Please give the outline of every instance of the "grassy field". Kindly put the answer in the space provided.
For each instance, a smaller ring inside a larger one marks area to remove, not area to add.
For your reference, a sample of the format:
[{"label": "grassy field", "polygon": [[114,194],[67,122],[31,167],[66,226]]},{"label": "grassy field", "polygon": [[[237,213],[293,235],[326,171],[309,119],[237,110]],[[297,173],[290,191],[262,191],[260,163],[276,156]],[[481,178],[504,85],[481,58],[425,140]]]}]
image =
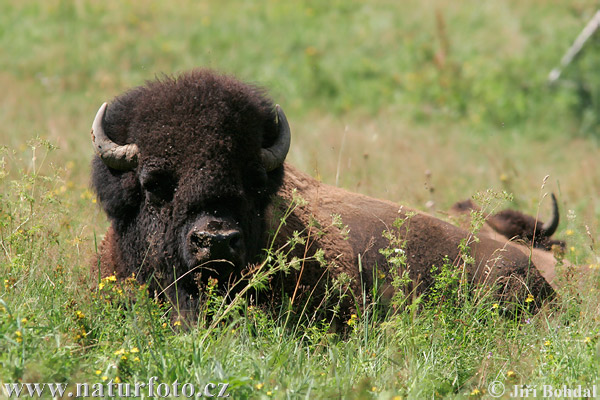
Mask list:
[{"label": "grassy field", "polygon": [[547,85],[548,74],[596,10],[597,2],[580,0],[530,1],[294,1],[170,2],[26,0],[0,3],[0,318],[0,383],[55,382],[137,382],[188,383],[227,382],[232,398],[490,398],[490,385],[497,381],[510,390],[515,385],[537,385],[539,398],[543,385],[585,387],[600,383],[600,284],[593,275],[581,287],[565,278],[556,303],[537,314],[511,320],[501,316],[492,299],[475,301],[441,282],[438,290],[453,293],[449,301],[422,304],[420,312],[410,308],[382,320],[373,316],[376,307],[350,321],[348,336],[333,334],[325,321],[297,327],[281,316],[239,303],[224,313],[219,295],[209,293],[199,326],[190,330],[170,325],[167,307],[150,299],[136,282],[103,281],[101,290],[88,268],[108,224],[89,189],[91,149],[88,131],[99,104],[162,73],[171,74],[206,65],[264,86],[285,109],[294,133],[288,161],[327,183],[428,211],[443,219],[450,204],[489,189],[513,193],[514,202],[498,204],[544,218],[551,210],[544,194],[554,192],[559,199],[562,219],[556,236],[568,240],[566,258],[575,265],[600,264],[596,241],[600,236],[600,158],[598,120],[600,113],[598,39],[592,40],[578,60],[566,69],[558,85]]}]

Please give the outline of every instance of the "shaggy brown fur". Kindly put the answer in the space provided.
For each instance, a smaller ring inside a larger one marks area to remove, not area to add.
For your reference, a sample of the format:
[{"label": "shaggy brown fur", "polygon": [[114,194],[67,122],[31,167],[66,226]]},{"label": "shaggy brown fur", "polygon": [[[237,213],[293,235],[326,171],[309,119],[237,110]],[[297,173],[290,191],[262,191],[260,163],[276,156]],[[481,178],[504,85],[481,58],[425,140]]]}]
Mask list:
[{"label": "shaggy brown fur", "polygon": [[[404,249],[398,249],[405,252],[410,276],[416,294],[424,293],[433,282],[434,277],[430,271],[432,266],[440,267],[449,261],[460,265],[459,243],[470,236],[468,232],[429,215],[383,200],[372,198],[323,184],[287,164],[284,183],[277,196],[284,200],[281,204],[288,205],[294,193],[307,201],[306,205],[297,209],[289,219],[276,243],[282,245],[294,230],[305,232],[310,220],[317,220],[321,226],[329,226],[326,235],[315,239],[315,248],[325,249],[326,260],[335,260],[335,268],[326,272],[335,275],[345,271],[353,280],[355,293],[360,293],[359,286],[361,281],[370,289],[373,284],[373,269],[377,266],[378,272],[386,276],[387,281],[382,290],[384,296],[391,295],[389,281],[394,272],[378,250],[390,246],[389,241],[382,236],[383,230],[390,230],[397,219],[406,220],[397,233],[405,243]],[[551,295],[552,290],[524,255],[512,244],[505,244],[487,238],[470,244],[471,254],[477,262],[466,265],[468,275],[474,283],[498,284],[498,297],[504,299],[517,297],[522,299],[528,289],[541,299]],[[305,266],[302,283],[306,288],[314,288],[325,271],[315,263]],[[339,215],[349,230],[348,238],[337,228],[330,226],[333,213]],[[359,255],[363,266],[363,275],[359,276],[358,265]],[[294,255],[302,258],[304,248],[300,248]],[[296,278],[289,280],[290,285],[296,285]]]},{"label": "shaggy brown fur", "polygon": [[[423,293],[433,282],[431,266],[441,267],[447,260],[460,265],[459,243],[470,234],[466,231],[428,215],[400,207],[393,203],[367,197],[323,184],[286,164],[268,173],[260,163],[259,150],[274,141],[277,131],[272,104],[260,90],[207,70],[196,70],[176,78],[165,78],[127,92],[110,103],[103,124],[105,133],[118,144],[136,143],[140,150],[138,167],[130,171],[117,171],[108,167],[96,156],[93,162],[93,186],[112,224],[101,247],[101,274],[105,276],[114,272],[121,278],[134,272],[140,281],[147,282],[158,292],[171,284],[177,276],[179,306],[194,311],[202,273],[185,255],[185,236],[194,220],[204,213],[224,209],[235,218],[242,232],[246,250],[244,262],[227,272],[215,271],[223,283],[237,275],[249,264],[260,262],[271,239],[269,235],[279,224],[278,216],[289,207],[294,196],[299,196],[307,202],[298,206],[286,220],[274,242],[274,248],[284,247],[296,231],[308,237],[308,245],[293,248],[289,257],[305,258],[313,256],[318,248],[323,250],[326,267],[315,261],[307,260],[301,268],[278,276],[272,283],[272,289],[299,301],[310,296],[319,303],[324,294],[326,283],[345,274],[351,278],[349,287],[357,298],[372,291],[374,269],[385,275],[382,295],[390,296],[390,281],[393,271],[378,250],[390,245],[381,235],[399,218],[406,220],[397,233],[405,240],[404,248],[396,250],[406,252],[408,268],[415,292]],[[483,238],[479,243],[471,243],[471,251],[476,263],[466,266],[471,281],[480,284],[497,284],[499,297],[503,299],[523,298],[530,292],[540,301],[554,292],[517,246]],[[331,224],[333,214],[338,214],[351,231],[346,239],[340,227]],[[352,309],[353,303],[348,296],[343,304],[342,315]],[[164,294],[174,300],[174,287]],[[362,264],[362,276],[359,268],[359,256]]]}]

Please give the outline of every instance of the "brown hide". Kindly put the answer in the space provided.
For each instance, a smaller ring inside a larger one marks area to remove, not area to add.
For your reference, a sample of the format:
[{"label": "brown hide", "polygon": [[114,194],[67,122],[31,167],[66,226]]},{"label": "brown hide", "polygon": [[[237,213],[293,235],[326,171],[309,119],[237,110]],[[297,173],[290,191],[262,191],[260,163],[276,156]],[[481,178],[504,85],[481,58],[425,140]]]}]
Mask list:
[{"label": "brown hide", "polygon": [[[318,248],[324,249],[327,260],[335,260],[334,276],[343,271],[353,279],[352,290],[359,295],[361,282],[369,289],[373,284],[373,269],[377,267],[378,273],[384,273],[388,281],[390,277],[389,265],[378,249],[389,247],[388,240],[382,236],[382,231],[391,229],[397,218],[407,219],[398,232],[406,241],[405,250],[410,273],[416,294],[422,293],[434,282],[430,271],[433,265],[440,267],[448,260],[460,266],[459,243],[470,235],[467,231],[424,213],[409,209],[388,201],[376,199],[324,184],[286,164],[284,184],[278,194],[280,198],[277,215],[289,205],[295,193],[306,201],[306,205],[297,208],[288,219],[275,243],[276,248],[282,246],[294,231],[306,231],[312,217],[323,227],[328,227],[323,236],[314,238],[313,245],[306,254],[304,247],[295,249],[294,255],[301,258]],[[470,243],[472,255],[476,261],[474,265],[467,265],[468,276],[475,283],[498,284],[498,296],[502,299],[524,299],[530,292],[538,300],[543,300],[554,292],[519,247],[511,243],[483,238],[478,243]],[[322,281],[323,268],[313,262],[305,265],[302,275],[301,287],[309,291]],[[332,214],[340,214],[343,224],[349,228],[349,235],[346,241],[339,228],[331,226]],[[359,277],[359,255],[364,273]],[[289,279],[289,285],[296,285],[296,279]]]}]

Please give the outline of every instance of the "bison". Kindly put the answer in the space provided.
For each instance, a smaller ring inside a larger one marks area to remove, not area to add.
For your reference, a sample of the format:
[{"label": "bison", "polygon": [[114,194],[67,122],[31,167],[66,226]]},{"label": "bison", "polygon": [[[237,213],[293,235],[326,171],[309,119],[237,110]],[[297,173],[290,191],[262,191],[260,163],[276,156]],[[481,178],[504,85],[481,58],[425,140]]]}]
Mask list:
[{"label": "bison", "polygon": [[[486,215],[476,203],[469,199],[455,203],[450,209],[448,214],[453,220],[457,220],[458,224],[465,228],[471,224],[471,212],[474,211],[482,214],[484,222],[479,232],[481,236],[504,242],[514,243],[523,252],[530,257],[540,272],[549,283],[555,286],[556,268],[559,261],[555,258],[555,254],[563,254],[566,247],[566,241],[551,238],[558,227],[560,218],[558,204],[555,195],[551,192],[552,212],[550,220],[543,222],[536,218],[516,210],[506,209],[494,214],[490,213]],[[561,258],[560,262],[569,268],[574,268],[571,264]]]},{"label": "bison", "polygon": [[[99,266],[102,277],[113,273],[122,278],[135,273],[136,278],[168,298],[186,315],[193,315],[198,305],[199,289],[210,278],[224,288],[265,261],[270,249],[278,249],[295,268],[280,271],[270,280],[271,299],[312,300],[318,307],[332,283],[355,296],[342,296],[340,314],[346,314],[376,289],[384,299],[394,294],[393,277],[405,272],[411,279],[413,293],[425,293],[434,281],[433,267],[464,265],[471,283],[489,285],[501,299],[522,299],[531,294],[540,302],[554,292],[525,254],[514,245],[486,238],[469,243],[469,259],[458,246],[471,236],[468,231],[421,212],[324,184],[284,162],[290,145],[290,128],[283,110],[270,100],[263,89],[207,69],[197,69],[174,77],[163,77],[132,89],[100,107],[92,125],[92,141],[96,154],[92,163],[92,185],[111,225],[101,245]],[[379,249],[389,249],[401,262],[392,262]]]},{"label": "bison", "polygon": [[[552,192],[551,196],[552,204],[552,215],[549,221],[543,222],[536,218],[525,214],[519,211],[511,209],[506,209],[494,214],[484,215],[486,225],[494,231],[510,240],[516,240],[528,245],[533,244],[534,247],[551,251],[553,247],[563,252],[567,244],[563,241],[550,238],[558,227],[560,218],[557,201],[555,196]],[[454,203],[450,210],[450,215],[458,216],[470,213],[470,211],[476,211],[481,212],[480,207],[470,199]]]}]

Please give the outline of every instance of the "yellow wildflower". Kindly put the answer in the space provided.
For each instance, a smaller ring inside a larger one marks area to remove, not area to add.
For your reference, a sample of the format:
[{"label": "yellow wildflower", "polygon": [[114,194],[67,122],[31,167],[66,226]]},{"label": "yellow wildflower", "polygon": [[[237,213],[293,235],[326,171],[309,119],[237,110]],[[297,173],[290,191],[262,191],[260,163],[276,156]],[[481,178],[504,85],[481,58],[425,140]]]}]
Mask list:
[{"label": "yellow wildflower", "polygon": [[261,390],[264,386],[264,384],[263,383],[259,383],[255,385],[256,390]]},{"label": "yellow wildflower", "polygon": [[116,383],[120,383],[121,381],[121,379],[117,376],[116,378],[115,376],[114,382]]},{"label": "yellow wildflower", "polygon": [[531,294],[529,294],[526,299],[525,302],[528,303],[533,302],[534,300],[534,296]]},{"label": "yellow wildflower", "polygon": [[180,326],[181,324],[182,323],[178,320],[176,321],[175,321],[173,325],[176,326]]},{"label": "yellow wildflower", "polygon": [[132,347],[134,348],[130,349],[130,353],[138,353],[139,351],[140,350],[136,347]]},{"label": "yellow wildflower", "polygon": [[507,377],[512,379],[516,377],[516,373],[514,371],[510,370],[508,371],[507,372]]},{"label": "yellow wildflower", "polygon": [[492,305],[492,309],[497,309],[499,308],[499,304],[497,303],[495,303]]},{"label": "yellow wildflower", "polygon": [[103,372],[100,370],[96,370],[95,373],[97,375],[99,375]]},{"label": "yellow wildflower", "polygon": [[551,346],[552,343],[548,340],[547,339],[544,343],[544,346],[549,347],[547,346]]},{"label": "yellow wildflower", "polygon": [[115,350],[114,355],[121,355],[125,354],[125,350],[124,349],[120,349],[116,351]]},{"label": "yellow wildflower", "polygon": [[102,381],[105,381],[109,378],[106,376],[102,376],[101,380],[102,378]]},{"label": "yellow wildflower", "polygon": [[85,317],[84,313],[79,310],[77,310],[76,313],[77,318],[79,319],[83,319]]},{"label": "yellow wildflower", "polygon": [[574,231],[572,229],[568,229],[567,231],[566,229],[565,235],[570,236],[574,234]]},{"label": "yellow wildflower", "polygon": [[357,318],[357,315],[352,313],[350,319],[346,322],[349,326],[353,326],[356,322]]},{"label": "yellow wildflower", "polygon": [[80,198],[83,199],[87,200],[92,198],[92,192],[87,189],[81,193]]},{"label": "yellow wildflower", "polygon": [[480,390],[477,388],[475,388],[475,390],[474,388],[470,394],[470,396],[477,396],[481,394]]}]

